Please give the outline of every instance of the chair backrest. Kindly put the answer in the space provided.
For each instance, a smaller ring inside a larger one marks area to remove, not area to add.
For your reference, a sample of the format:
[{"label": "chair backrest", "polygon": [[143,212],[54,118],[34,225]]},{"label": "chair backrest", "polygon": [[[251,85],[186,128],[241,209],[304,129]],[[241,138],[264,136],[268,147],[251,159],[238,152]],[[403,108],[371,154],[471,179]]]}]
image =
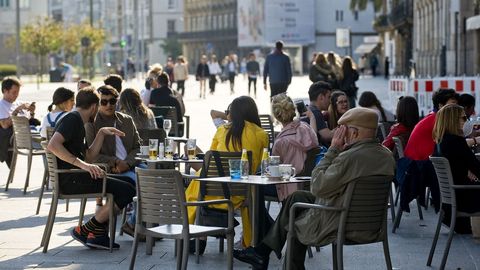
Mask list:
[{"label": "chair backrest", "polygon": [[149,139],[158,139],[160,143],[161,142],[164,142],[166,135],[165,136],[165,131],[162,129],[138,129],[138,132],[141,139],[142,140],[141,145],[148,145],[149,143]]},{"label": "chair backrest", "polygon": [[404,152],[403,141],[398,137],[394,137],[392,138],[395,144],[396,152],[398,156],[398,158],[403,158],[404,156]]},{"label": "chair backrest", "polygon": [[15,147],[19,149],[32,149],[32,140],[29,121],[26,117],[20,116],[12,116],[13,127],[14,137]]},{"label": "chair backrest", "polygon": [[[230,176],[229,165],[229,159],[240,159],[242,154],[241,152],[227,152],[211,151],[207,151],[205,155],[202,170],[200,177],[203,178],[217,177],[221,176],[221,172],[223,172],[224,176]],[[200,194],[199,198],[202,199],[207,195],[216,196],[224,196],[225,192],[224,187],[226,186],[220,183],[210,182],[200,182]],[[228,192],[230,196],[236,196],[234,195],[245,196],[248,194],[248,189],[247,185],[241,185],[229,184],[227,193]],[[252,152],[248,151],[247,153],[249,161],[249,164],[252,164]],[[215,156],[217,155],[218,159],[219,166],[217,166],[217,162]],[[250,173],[252,173],[252,166],[250,166]]]},{"label": "chair backrest", "polygon": [[[162,116],[164,120],[165,119],[170,119],[172,123],[172,127],[170,133],[171,135],[180,137],[179,131],[178,122],[181,122],[182,119],[177,119],[177,112],[175,107],[171,106],[155,106],[157,107],[152,107],[150,108],[153,112],[156,117],[158,116]],[[160,126],[158,122],[156,126],[163,127],[163,121]]]},{"label": "chair backrest", "polygon": [[259,115],[261,127],[267,132],[269,140],[269,149],[272,149],[274,143],[275,137],[273,122],[271,115],[265,114],[261,114]]},{"label": "chair backrest", "polygon": [[[42,147],[45,151],[46,158],[47,162],[47,166],[49,178],[53,185],[53,192],[57,192],[57,194],[60,190],[59,185],[59,176],[57,172],[56,171],[58,168],[57,158],[54,154],[47,150],[48,141],[42,141],[41,144]],[[48,132],[47,135],[48,137]]]},{"label": "chair backrest", "polygon": [[320,154],[321,150],[321,148],[320,147],[316,147],[307,151],[307,155],[305,160],[304,165],[303,171],[298,173],[297,175],[300,176],[311,176],[312,172],[316,165],[316,163],[317,155]]},{"label": "chair backrest", "polygon": [[137,190],[137,223],[150,223],[162,225],[177,224],[181,224],[185,225],[188,230],[188,219],[185,201],[185,193],[181,174],[175,170],[155,170],[143,169],[136,167],[137,180],[136,184]]},{"label": "chair backrest", "polygon": [[437,176],[440,191],[441,201],[442,204],[451,204],[452,206],[456,206],[456,202],[455,193],[452,188],[453,182],[453,177],[451,172],[451,168],[448,160],[444,157],[433,157],[429,157],[429,158],[433,165]]},{"label": "chair backrest", "polygon": [[56,130],[52,127],[48,126],[47,128],[46,126],[46,134],[47,138],[46,136],[47,141],[48,141],[52,138],[55,131]]},{"label": "chair backrest", "polygon": [[352,232],[376,233],[386,229],[386,224],[388,205],[389,191],[393,175],[374,175],[370,176],[360,177],[352,182],[347,186],[344,204],[343,206],[346,210],[340,215],[340,224],[338,234],[339,239],[345,239],[345,234]]}]

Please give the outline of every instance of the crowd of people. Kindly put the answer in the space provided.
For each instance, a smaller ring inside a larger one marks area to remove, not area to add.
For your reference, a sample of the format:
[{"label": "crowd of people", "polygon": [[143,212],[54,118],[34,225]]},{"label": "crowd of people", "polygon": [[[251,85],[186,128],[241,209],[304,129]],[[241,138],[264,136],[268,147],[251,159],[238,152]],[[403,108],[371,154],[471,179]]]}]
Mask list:
[{"label": "crowd of people", "polygon": [[[265,88],[270,78],[272,116],[282,125],[270,153],[279,156],[281,163],[292,164],[298,174],[311,176],[310,190],[303,190],[297,185],[283,185],[262,190],[262,195],[273,195],[283,202],[279,215],[274,221],[265,208],[261,206],[258,233],[259,244],[253,249],[249,207],[244,196],[231,196],[234,207],[240,210],[243,227],[241,248],[234,251],[234,258],[252,265],[256,269],[267,269],[272,250],[279,258],[286,241],[288,220],[295,219],[295,234],[293,263],[296,269],[303,269],[306,248],[310,245],[323,245],[337,234],[339,219],[339,213],[314,210],[307,210],[290,217],[289,209],[296,202],[317,203],[338,207],[343,202],[347,185],[359,177],[377,175],[394,176],[399,159],[395,160],[393,137],[400,137],[406,146],[403,170],[397,169],[397,177],[403,171],[403,178],[419,178],[431,185],[435,180],[434,169],[427,159],[432,155],[445,156],[450,162],[456,184],[478,184],[480,164],[471,151],[471,147],[476,147],[480,137],[476,133],[464,134],[462,127],[473,113],[471,96],[460,97],[453,89],[439,89],[433,96],[434,111],[420,120],[417,101],[413,96],[402,97],[398,102],[395,115],[385,109],[373,92],[363,91],[355,108],[358,74],[349,56],[342,59],[332,53],[318,53],[310,69],[309,106],[302,111],[285,92],[291,82],[290,58],[282,52],[283,42],[277,42],[275,50],[267,56],[263,72]],[[165,68],[156,63],[150,67],[144,89],[122,88],[122,78],[118,75],[107,75],[102,86],[96,88],[87,80],[79,80],[77,92],[61,87],[54,92],[48,113],[41,123],[40,134],[45,138],[47,126],[56,129],[46,148],[57,156],[59,169],[79,168],[85,170],[85,174],[62,174],[59,185],[66,194],[97,192],[102,189],[101,182],[94,180],[108,173],[115,176],[107,178],[107,192],[113,194],[115,211],[119,211],[131,203],[135,193],[135,168],[146,166],[135,158],[140,149],[139,129],[158,129],[153,112],[149,107],[170,106],[176,108],[178,120],[186,113],[183,99],[188,72],[184,58],[179,56],[175,65],[172,60]],[[233,100],[225,112],[212,111],[211,116],[217,129],[208,150],[240,152],[244,149],[252,153],[251,170],[256,173],[259,169],[264,149],[269,147],[268,135],[261,126],[256,101],[248,96],[240,96]],[[30,119],[32,126],[40,124],[35,118],[36,104],[16,101],[22,84],[18,79],[7,77],[2,82],[3,98],[0,102],[0,160],[9,166],[11,161],[12,116],[22,115]],[[108,249],[110,244],[107,230],[109,207],[98,198],[95,214],[88,222],[71,230],[72,237],[88,247]],[[226,74],[233,94],[238,65],[234,55],[229,55],[222,68],[214,55],[209,60],[203,55],[196,71],[196,77],[200,85],[200,98],[206,98],[206,80],[213,94],[218,74]],[[261,70],[252,53],[240,66],[245,72],[256,97],[256,82]],[[478,191],[467,190],[458,195],[460,211],[471,212],[480,210],[475,201]],[[185,192],[187,201],[197,201],[200,189],[199,181],[191,181]],[[121,229],[131,235],[135,229],[135,210]],[[377,140],[379,123],[390,123],[387,137]],[[189,206],[188,221],[194,224],[197,209]],[[311,150],[320,153],[313,156],[315,168],[308,167]],[[465,223],[458,222],[459,231],[469,231]],[[368,240],[376,240],[379,232],[368,235]],[[348,240],[355,241],[359,235],[347,235]],[[108,164],[106,171],[94,163]],[[171,89],[172,81],[177,82],[177,90]],[[202,241],[200,253],[204,251],[206,242]],[[190,245],[192,252],[196,245]],[[216,197],[205,197],[210,200]]]}]

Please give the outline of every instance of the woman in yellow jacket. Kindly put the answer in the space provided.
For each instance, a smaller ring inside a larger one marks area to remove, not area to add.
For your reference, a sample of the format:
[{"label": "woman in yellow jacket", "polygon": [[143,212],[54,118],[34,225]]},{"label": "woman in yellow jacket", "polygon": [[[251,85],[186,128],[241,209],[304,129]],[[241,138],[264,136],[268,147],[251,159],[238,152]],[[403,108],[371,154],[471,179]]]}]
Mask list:
[{"label": "woman in yellow jacket", "polygon": [[[241,152],[243,148],[252,152],[252,171],[256,172],[260,164],[262,155],[263,149],[268,146],[268,135],[260,126],[260,120],[258,114],[258,110],[254,100],[247,96],[242,96],[233,100],[230,106],[229,118],[230,123],[223,125],[218,128],[211,145],[210,150],[234,152]],[[243,232],[243,244],[245,247],[250,245],[252,239],[250,217],[247,208],[242,206],[246,197],[240,196],[232,196],[231,198],[235,209],[241,208],[241,212]],[[187,201],[197,201],[201,184],[197,181],[192,181],[186,191],[186,197]],[[194,224],[196,212],[196,207],[188,207],[189,224]],[[215,196],[206,196],[205,200],[211,200],[220,198]],[[226,209],[226,206],[221,208]]]}]

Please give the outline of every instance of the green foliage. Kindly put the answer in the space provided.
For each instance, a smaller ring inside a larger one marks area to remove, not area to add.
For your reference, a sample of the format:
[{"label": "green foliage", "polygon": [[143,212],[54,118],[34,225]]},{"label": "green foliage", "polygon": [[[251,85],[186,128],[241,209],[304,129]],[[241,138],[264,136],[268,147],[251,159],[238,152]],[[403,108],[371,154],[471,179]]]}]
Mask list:
[{"label": "green foliage", "polygon": [[350,0],[350,9],[353,11],[357,10],[362,11],[363,11],[367,8],[368,4],[368,3],[372,3],[374,7],[374,11],[377,12],[379,12],[383,6],[384,2],[383,0]]},{"label": "green foliage", "polygon": [[176,38],[168,38],[164,40],[164,42],[160,46],[163,50],[165,54],[170,56],[174,58],[174,59],[178,56],[182,54],[182,46],[178,41]]},{"label": "green foliage", "polygon": [[46,17],[44,18],[38,18],[34,23],[28,24],[23,27],[20,32],[21,47],[23,52],[31,53],[36,56],[45,56],[50,53],[57,51],[61,48],[63,39],[63,30],[61,25],[50,18]]}]

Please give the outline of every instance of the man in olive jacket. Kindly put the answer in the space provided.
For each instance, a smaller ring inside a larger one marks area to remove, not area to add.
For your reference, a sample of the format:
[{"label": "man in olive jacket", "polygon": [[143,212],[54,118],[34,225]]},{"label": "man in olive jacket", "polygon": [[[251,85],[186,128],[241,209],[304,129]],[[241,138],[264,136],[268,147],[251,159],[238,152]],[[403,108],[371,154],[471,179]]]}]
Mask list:
[{"label": "man in olive jacket", "polygon": [[[370,109],[357,107],[346,112],[338,121],[339,127],[334,134],[330,148],[319,164],[312,173],[311,192],[303,191],[296,191],[286,199],[275,223],[262,241],[257,247],[234,251],[235,258],[250,264],[256,269],[268,269],[269,255],[273,250],[280,259],[282,249],[286,241],[290,207],[297,202],[314,203],[337,207],[341,207],[345,196],[346,186],[352,181],[360,177],[375,175],[384,175],[393,177],[395,164],[392,153],[386,148],[379,144],[375,138],[378,121],[378,117],[374,111]],[[306,250],[308,245],[322,246],[331,242],[336,236],[339,224],[340,213],[336,212],[310,209],[297,212],[295,219],[295,228],[296,238],[293,242],[293,269],[304,269],[304,261]],[[347,234],[345,239],[354,240],[374,240],[380,237],[381,232],[373,234]]]},{"label": "man in olive jacket", "polygon": [[111,173],[122,174],[134,180],[135,176],[133,169],[140,162],[134,159],[140,148],[140,138],[132,118],[125,114],[115,111],[117,101],[119,94],[113,87],[105,85],[97,89],[101,96],[99,111],[93,123],[89,123],[85,125],[86,135],[86,140],[88,145],[92,144],[96,133],[103,127],[114,127],[126,134],[122,137],[114,136],[110,136],[105,139],[99,154],[93,162],[108,164]]}]

